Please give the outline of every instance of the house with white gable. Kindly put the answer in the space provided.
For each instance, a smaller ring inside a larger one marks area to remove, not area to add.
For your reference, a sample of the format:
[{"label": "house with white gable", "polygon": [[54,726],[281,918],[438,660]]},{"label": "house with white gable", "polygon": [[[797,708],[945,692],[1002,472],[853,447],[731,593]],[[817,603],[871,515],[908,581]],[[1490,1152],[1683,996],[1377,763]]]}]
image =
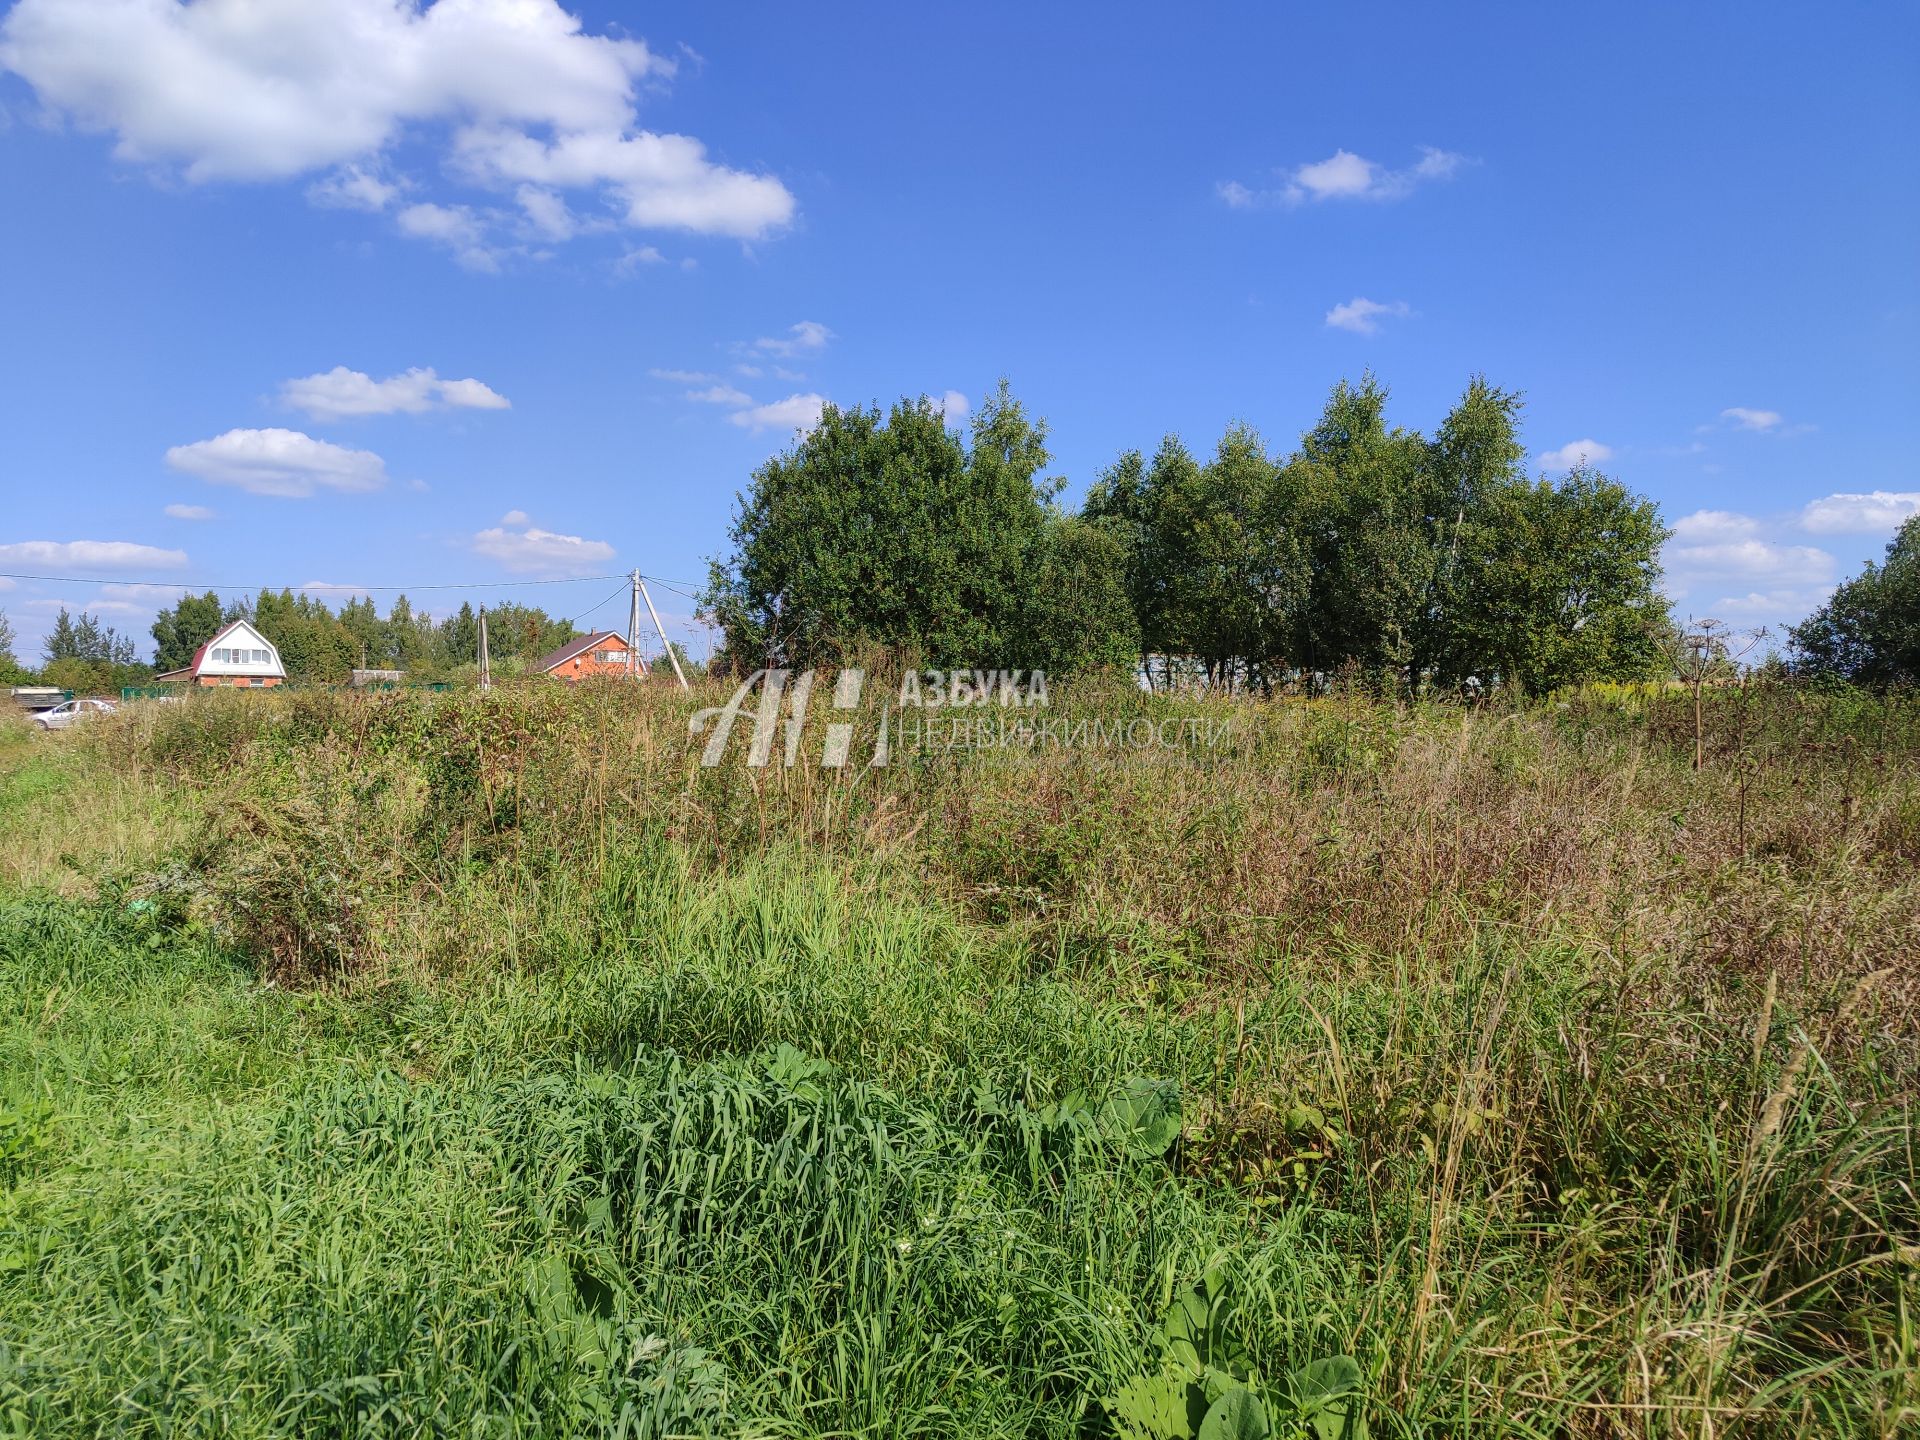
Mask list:
[{"label": "house with white gable", "polygon": [[198,649],[188,667],[156,675],[155,682],[180,682],[201,686],[273,687],[285,683],[286,675],[277,648],[246,620],[236,620],[225,626]]}]

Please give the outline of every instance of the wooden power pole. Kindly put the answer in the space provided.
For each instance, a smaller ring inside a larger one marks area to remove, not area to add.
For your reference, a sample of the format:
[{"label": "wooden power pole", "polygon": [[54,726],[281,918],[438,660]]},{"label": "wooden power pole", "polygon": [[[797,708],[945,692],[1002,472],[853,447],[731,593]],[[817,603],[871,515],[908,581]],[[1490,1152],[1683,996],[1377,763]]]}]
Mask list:
[{"label": "wooden power pole", "polygon": [[638,599],[643,600],[657,632],[660,636],[680,688],[684,691],[690,689],[672,642],[666,637],[657,613],[640,572],[636,569],[632,574],[632,579]]}]

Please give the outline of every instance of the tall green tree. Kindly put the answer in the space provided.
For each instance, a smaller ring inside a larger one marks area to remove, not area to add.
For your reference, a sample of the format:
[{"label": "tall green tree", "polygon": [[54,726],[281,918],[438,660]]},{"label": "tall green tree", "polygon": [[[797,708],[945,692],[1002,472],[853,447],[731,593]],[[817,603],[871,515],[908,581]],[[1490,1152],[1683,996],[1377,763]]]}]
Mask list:
[{"label": "tall green tree", "polygon": [[1446,611],[1434,658],[1438,680],[1453,684],[1472,676],[1535,694],[1586,679],[1643,679],[1664,672],[1668,607],[1661,594],[1659,552],[1668,534],[1655,505],[1610,478],[1582,465],[1558,482],[1501,481],[1490,487],[1462,522]]},{"label": "tall green tree", "polygon": [[439,630],[440,649],[445,663],[451,667],[478,662],[478,617],[470,602],[463,601],[458,611],[441,623]]},{"label": "tall green tree", "polygon": [[14,649],[17,642],[17,636],[13,626],[4,610],[0,610],[0,682],[16,683],[25,673],[20,665]]},{"label": "tall green tree", "polygon": [[43,642],[44,659],[49,663],[66,660],[103,663],[109,665],[131,665],[135,663],[136,646],[132,638],[120,635],[113,627],[103,625],[96,616],[84,611],[74,616],[63,605],[59,611],[53,628]]},{"label": "tall green tree", "polygon": [[1888,544],[1883,564],[1868,563],[1861,574],[1839,586],[1826,604],[1790,632],[1790,646],[1797,669],[1819,679],[1836,679],[1877,688],[1920,685],[1920,515],[1908,519]]},{"label": "tall green tree", "polygon": [[1309,584],[1306,550],[1290,509],[1291,494],[1254,431],[1235,425],[1224,434],[1211,461],[1202,466],[1176,437],[1165,438],[1150,463],[1129,452],[1091,487],[1083,514],[1118,537],[1126,553],[1127,590],[1135,605],[1148,678],[1153,679],[1153,655],[1190,657],[1213,685],[1258,681],[1287,666],[1298,641]]},{"label": "tall green tree", "polygon": [[1289,508],[1305,546],[1313,578],[1297,649],[1297,663],[1306,670],[1329,671],[1351,664],[1384,679],[1409,674],[1415,661],[1438,562],[1425,442],[1416,434],[1387,426],[1384,414],[1387,393],[1369,373],[1356,386],[1342,381],[1288,463]]},{"label": "tall green tree", "polygon": [[[1119,548],[1064,524],[1051,504],[1061,485],[1041,476],[1048,461],[1045,424],[1030,417],[1004,383],[974,414],[970,444],[964,444],[925,400],[901,400],[888,411],[826,407],[818,426],[755,472],[730,533],[732,555],[714,563],[702,605],[725,632],[724,661],[737,667],[828,663],[874,645],[938,666],[1008,666],[1026,658],[1029,668],[1067,669],[1084,653],[1112,653],[1114,637],[1078,637],[1072,650],[1052,654],[1034,627],[1050,609],[1039,593],[1056,577],[1107,564],[1101,590],[1118,597],[1122,581]],[[1130,617],[1113,615],[1124,624],[1117,643],[1132,645]]]},{"label": "tall green tree", "polygon": [[161,671],[181,669],[189,664],[199,647],[212,638],[226,620],[223,606],[217,594],[210,590],[201,595],[183,594],[173,607],[160,609],[150,631],[156,644],[155,665]]}]

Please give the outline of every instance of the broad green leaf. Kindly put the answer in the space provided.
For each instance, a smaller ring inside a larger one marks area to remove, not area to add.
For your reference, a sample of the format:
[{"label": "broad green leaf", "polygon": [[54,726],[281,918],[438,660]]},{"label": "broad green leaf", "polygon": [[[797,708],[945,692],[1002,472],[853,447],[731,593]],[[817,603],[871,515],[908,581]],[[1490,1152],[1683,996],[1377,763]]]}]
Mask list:
[{"label": "broad green leaf", "polygon": [[1259,1396],[1249,1387],[1237,1386],[1228,1390],[1209,1409],[1199,1429],[1198,1440],[1265,1440],[1272,1433],[1266,1407]]},{"label": "broad green leaf", "polygon": [[1118,1440],[1194,1440],[1206,1413],[1206,1401],[1200,1387],[1183,1376],[1170,1373],[1138,1376],[1102,1403]]},{"label": "broad green leaf", "polygon": [[1310,1425],[1317,1440],[1365,1440],[1368,1428],[1360,1411],[1360,1394],[1365,1379],[1360,1366],[1352,1357],[1342,1355],[1319,1360],[1292,1371],[1287,1378],[1287,1395],[1299,1417]]},{"label": "broad green leaf", "polygon": [[1128,1080],[1117,1095],[1108,1100],[1101,1113],[1101,1128],[1109,1138],[1121,1144],[1129,1156],[1136,1159],[1153,1159],[1164,1155],[1178,1138],[1181,1127],[1179,1088],[1173,1082],[1135,1076]]}]

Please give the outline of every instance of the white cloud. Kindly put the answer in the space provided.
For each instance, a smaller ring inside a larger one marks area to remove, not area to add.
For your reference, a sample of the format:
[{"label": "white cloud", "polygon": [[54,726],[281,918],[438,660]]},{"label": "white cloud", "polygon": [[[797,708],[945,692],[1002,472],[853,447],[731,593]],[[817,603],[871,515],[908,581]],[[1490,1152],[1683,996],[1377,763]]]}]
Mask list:
[{"label": "white cloud", "polygon": [[[676,63],[636,39],[591,34],[555,0],[197,0],[20,0],[0,23],[0,65],[25,77],[49,110],[116,137],[116,154],[133,163],[181,166],[187,181],[269,181],[328,171],[311,192],[317,204],[382,211],[396,200],[398,188],[378,175],[380,158],[404,140],[447,139],[451,170],[472,183],[514,194],[525,184],[549,191],[580,189],[609,199],[628,224],[755,239],[787,225],[796,209],[793,196],[778,179],[716,164],[696,138],[637,129],[636,88],[672,76]],[[536,201],[527,211],[534,224],[558,220],[561,211]],[[471,241],[454,252],[475,268],[489,247]],[[423,217],[402,214],[406,234],[424,235]]]},{"label": "white cloud", "polygon": [[282,383],[281,402],[320,420],[401,413],[415,414],[436,408],[507,409],[511,402],[477,379],[440,380],[433,368],[417,368],[377,381],[365,373],[338,366],[329,371]]},{"label": "white cloud", "polygon": [[1898,492],[1877,490],[1869,493],[1835,493],[1813,501],[1805,506],[1800,517],[1800,528],[1814,534],[1886,534],[1895,530],[1910,517],[1920,513],[1920,491]]},{"label": "white cloud", "polygon": [[659,380],[685,384],[701,384],[715,381],[719,377],[709,372],[667,368],[655,368],[648,371],[650,377]]},{"label": "white cloud", "polygon": [[1378,333],[1380,319],[1384,317],[1405,317],[1412,313],[1405,301],[1379,302],[1363,297],[1357,297],[1350,301],[1336,306],[1325,315],[1325,323],[1328,327],[1343,329],[1361,335],[1372,335]]},{"label": "white cloud", "polygon": [[942,412],[948,425],[957,427],[962,426],[971,409],[970,401],[965,394],[956,390],[948,389],[943,395],[930,397],[933,408]]},{"label": "white cloud", "polygon": [[1817,607],[1831,593],[1839,568],[1835,556],[1818,547],[1782,542],[1769,536],[1778,526],[1743,513],[1703,509],[1678,519],[1662,555],[1668,596],[1686,613],[1737,622],[1779,624],[1795,622]]},{"label": "white cloud", "polygon": [[482,273],[497,273],[502,251],[490,241],[487,221],[468,206],[420,202],[402,209],[395,218],[401,233],[409,237],[445,245],[463,267]]},{"label": "white cloud", "polygon": [[1280,182],[1271,188],[1253,188],[1238,181],[1220,182],[1215,191],[1231,209],[1252,209],[1340,199],[1382,201],[1403,198],[1420,185],[1451,178],[1468,161],[1459,153],[1421,146],[1421,159],[1404,169],[1390,169],[1342,148],[1325,160],[1303,164],[1280,173]]},{"label": "white cloud", "polygon": [[614,548],[607,542],[552,532],[529,525],[524,512],[510,512],[501,525],[476,532],[469,545],[478,554],[494,560],[510,570],[523,573],[586,574],[603,567],[616,556]]},{"label": "white cloud", "polygon": [[403,186],[385,180],[378,175],[358,165],[347,165],[309,186],[306,193],[310,202],[320,207],[375,212],[384,211],[402,192]]},{"label": "white cloud", "polygon": [[282,428],[234,429],[211,439],[170,448],[165,455],[168,466],[216,484],[232,485],[257,494],[285,497],[307,497],[320,488],[356,493],[378,489],[387,479],[383,459],[372,452],[342,447]]},{"label": "white cloud", "polygon": [[1678,519],[1672,526],[1674,540],[1688,544],[1715,544],[1744,539],[1759,534],[1760,524],[1753,516],[1718,510],[1700,510]]},{"label": "white cloud", "polygon": [[[626,250],[614,263],[614,272],[623,277],[630,276],[641,268],[665,263],[666,256],[654,246],[644,245]],[[683,268],[691,268],[690,260],[682,262]]]},{"label": "white cloud", "polygon": [[188,521],[206,521],[215,518],[215,512],[208,507],[181,503],[172,503],[164,506],[164,514],[171,518]]},{"label": "white cloud", "polygon": [[515,508],[506,513],[500,521],[501,525],[511,527],[524,527],[530,524],[530,518],[526,512]]},{"label": "white cloud", "polygon": [[95,571],[184,567],[189,562],[185,552],[130,542],[78,540],[65,542],[38,540],[0,544],[0,566],[38,570]]},{"label": "white cloud", "polygon": [[762,337],[752,342],[750,349],[761,354],[789,358],[821,352],[835,334],[820,322],[802,321],[791,326],[785,335],[774,337]]},{"label": "white cloud", "polygon": [[531,225],[541,236],[554,241],[564,241],[573,237],[579,228],[579,223],[569,209],[565,201],[557,192],[534,185],[521,185],[516,192],[516,199]]},{"label": "white cloud", "polygon": [[1782,423],[1783,417],[1779,412],[1745,407],[1730,407],[1722,411],[1720,418],[1742,429],[1761,432],[1774,430]]},{"label": "white cloud", "polygon": [[1720,596],[1760,590],[1783,591],[1825,586],[1833,580],[1837,564],[1833,555],[1816,547],[1780,544],[1753,534],[1741,538],[1726,538],[1697,542],[1681,539],[1669,543],[1663,552],[1670,592],[1675,598]]},{"label": "white cloud", "polygon": [[793,394],[782,400],[738,411],[728,416],[730,423],[755,432],[765,429],[809,430],[818,424],[826,398],[816,393]]},{"label": "white cloud", "polygon": [[485,409],[492,410],[512,408],[509,400],[476,378],[439,381],[439,396],[441,403],[451,408]]},{"label": "white cloud", "polygon": [[606,189],[623,212],[626,224],[637,229],[676,229],[752,240],[786,226],[796,209],[792,195],[777,179],[719,167],[707,159],[704,145],[691,137],[643,132],[631,136],[612,129],[561,134],[547,142],[512,126],[476,125],[461,129],[454,139],[454,163],[459,172],[479,184],[495,188],[530,183],[538,186]]},{"label": "white cloud", "polygon": [[752,397],[734,387],[723,384],[715,384],[706,388],[688,391],[685,398],[695,402],[736,407],[744,407],[753,405]]},{"label": "white cloud", "polygon": [[1612,458],[1614,451],[1610,446],[1589,438],[1572,441],[1555,450],[1547,451],[1536,456],[1536,461],[1543,470],[1552,471],[1570,470],[1580,463],[1601,464]]}]

